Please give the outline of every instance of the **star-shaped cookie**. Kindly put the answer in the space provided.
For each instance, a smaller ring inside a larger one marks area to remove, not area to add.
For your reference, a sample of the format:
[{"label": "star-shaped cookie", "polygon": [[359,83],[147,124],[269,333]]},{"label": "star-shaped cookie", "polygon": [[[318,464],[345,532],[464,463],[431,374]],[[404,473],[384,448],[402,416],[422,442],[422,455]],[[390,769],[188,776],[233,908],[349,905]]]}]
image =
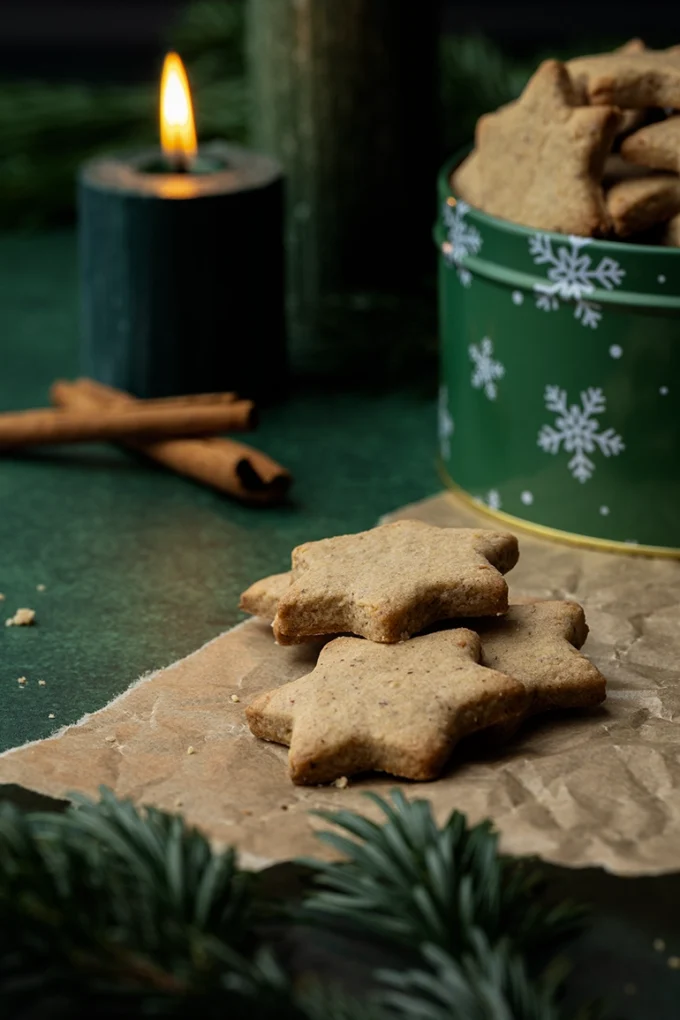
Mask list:
[{"label": "star-shaped cookie", "polygon": [[315,636],[350,633],[378,642],[399,642],[443,619],[501,614],[507,609],[507,585],[501,575],[514,567],[519,555],[517,539],[509,534],[477,529],[441,528],[417,521],[401,520],[360,533],[322,540],[297,547],[292,553],[292,581],[280,596],[273,624],[275,639],[281,644],[294,644]]},{"label": "star-shaped cookie", "polygon": [[471,631],[459,628],[423,636],[395,645],[377,644],[356,638],[338,637],[321,650],[316,668],[306,676],[259,696],[247,709],[247,720],[253,735],[290,746],[289,765],[291,777],[296,784],[314,784],[365,771],[378,770],[409,779],[425,780],[437,777],[456,743],[466,735],[494,724],[501,724],[525,710],[528,696],[523,683],[480,665],[480,639]]},{"label": "star-shaped cookie", "polygon": [[577,91],[585,97],[585,101],[595,105],[610,104],[623,108],[643,108],[650,107],[680,109],[680,53],[677,46],[664,50],[649,50],[644,47],[635,49],[629,46],[613,52],[575,58],[568,61],[567,68]]},{"label": "star-shaped cookie", "polygon": [[650,173],[649,176],[625,179],[613,184],[608,190],[606,196],[607,206],[615,233],[620,237],[626,237],[649,230],[659,224],[665,223],[680,211],[680,179],[675,173]]},{"label": "star-shaped cookie", "polygon": [[239,608],[253,615],[272,622],[276,616],[279,600],[291,583],[292,576],[291,572],[286,572],[269,576],[257,581],[241,594]]},{"label": "star-shaped cookie", "polygon": [[549,59],[540,65],[518,100],[480,118],[477,125],[475,151],[454,175],[453,184],[462,195],[485,212],[529,227],[583,236],[598,236],[608,231],[609,222],[600,184],[605,158],[610,149],[620,122],[620,112],[612,107],[581,106],[565,65]]},{"label": "star-shaped cookie", "polygon": [[582,607],[575,602],[566,601],[541,601],[511,605],[504,617],[493,620],[479,620],[471,624],[482,640],[482,664],[505,673],[525,684],[529,698],[523,717],[554,709],[587,708],[601,703],[606,698],[606,682],[604,676],[579,650],[586,640],[588,629]]},{"label": "star-shaped cookie", "polygon": [[634,164],[654,169],[680,173],[680,116],[676,115],[641,128],[626,138],[621,145],[621,153],[624,158]]}]

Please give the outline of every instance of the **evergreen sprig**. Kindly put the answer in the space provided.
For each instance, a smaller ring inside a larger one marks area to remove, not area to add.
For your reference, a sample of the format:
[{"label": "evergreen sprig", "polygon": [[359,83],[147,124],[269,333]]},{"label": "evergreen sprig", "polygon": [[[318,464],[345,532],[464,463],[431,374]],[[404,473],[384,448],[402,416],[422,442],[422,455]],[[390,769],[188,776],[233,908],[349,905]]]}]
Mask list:
[{"label": "evergreen sprig", "polygon": [[[385,817],[381,824],[345,810],[323,816],[354,838],[327,831],[321,837],[344,855],[344,861],[312,864],[318,885],[304,894],[301,906],[272,924],[277,911],[261,879],[239,869],[233,849],[217,854],[202,835],[179,818],[153,809],[141,810],[103,790],[98,804],[79,797],[65,814],[23,813],[9,804],[0,807],[0,999],[7,1017],[127,1016],[280,1017],[284,1020],[373,1020],[410,1017],[425,1020],[557,1020],[561,973],[546,968],[545,943],[560,947],[578,917],[572,908],[537,906],[537,876],[499,855],[496,836],[488,823],[469,828],[459,812],[438,828],[425,801],[408,802],[396,791],[390,801],[372,798]],[[353,933],[389,948],[381,963],[367,972],[369,991],[359,1003],[345,991],[292,973],[281,946],[302,927],[321,924],[341,941]]]},{"label": "evergreen sprig", "polygon": [[0,814],[0,981],[5,995],[18,1003],[36,994],[71,996],[84,980],[101,995],[127,995],[137,987],[174,995],[210,986],[223,975],[225,951],[242,954],[254,946],[250,876],[238,868],[233,849],[216,856],[202,834],[185,826],[182,819],[149,809],[143,816],[129,803],[119,802],[105,790],[98,805],[82,800],[78,808],[61,815],[24,815],[6,805]]},{"label": "evergreen sprig", "polygon": [[537,868],[499,856],[497,835],[489,821],[468,828],[465,817],[457,811],[438,829],[427,801],[408,802],[398,789],[392,795],[392,803],[372,794],[366,794],[386,816],[382,825],[350,812],[319,813],[324,819],[347,832],[352,838],[333,832],[322,832],[319,838],[346,857],[342,866],[313,860],[304,862],[316,872],[318,891],[305,904],[305,918],[310,921],[334,916],[375,937],[408,945],[430,943],[449,953],[460,954],[470,950],[473,932],[481,930],[494,943],[510,932],[518,950],[547,949],[575,932],[583,918],[582,910],[570,904],[545,904],[542,878]]}]

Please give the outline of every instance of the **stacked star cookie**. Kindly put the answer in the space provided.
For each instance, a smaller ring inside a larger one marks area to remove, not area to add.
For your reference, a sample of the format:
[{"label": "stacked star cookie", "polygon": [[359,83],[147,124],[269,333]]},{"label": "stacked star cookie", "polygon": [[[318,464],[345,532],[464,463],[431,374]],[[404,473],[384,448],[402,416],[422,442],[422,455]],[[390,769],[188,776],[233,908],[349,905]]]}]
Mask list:
[{"label": "stacked star cookie", "polygon": [[322,783],[357,773],[378,769],[408,779],[425,780],[437,777],[460,738],[484,729],[496,737],[510,735],[528,715],[551,709],[594,706],[605,698],[605,679],[579,651],[588,633],[582,608],[573,602],[538,602],[508,606],[508,590],[503,575],[516,564],[519,553],[515,536],[485,530],[435,527],[418,521],[399,521],[364,532],[302,545],[293,551],[291,572],[259,580],[241,595],[241,609],[272,622],[275,639],[282,645],[325,639],[312,673],[258,696],[246,711],[253,735],[290,746],[289,771],[295,784]]},{"label": "stacked star cookie", "polygon": [[533,228],[583,236],[610,237],[678,246],[680,242],[680,46],[654,52],[637,38],[614,52],[572,59],[565,64],[555,60],[544,61],[530,80],[518,100],[480,118],[477,125],[474,151],[455,171],[452,181],[454,191],[471,205],[493,215]]}]

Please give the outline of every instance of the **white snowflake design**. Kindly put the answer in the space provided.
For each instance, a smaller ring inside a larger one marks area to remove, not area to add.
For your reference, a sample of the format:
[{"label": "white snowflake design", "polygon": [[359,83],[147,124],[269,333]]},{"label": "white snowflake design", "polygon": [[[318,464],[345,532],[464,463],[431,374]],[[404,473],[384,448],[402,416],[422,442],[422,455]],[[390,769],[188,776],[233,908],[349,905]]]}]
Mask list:
[{"label": "white snowflake design", "polygon": [[485,501],[488,507],[493,510],[500,510],[502,506],[502,502],[499,491],[494,488],[487,493]]},{"label": "white snowflake design", "polygon": [[442,385],[439,390],[438,409],[438,430],[440,450],[441,456],[447,461],[450,454],[450,438],[454,431],[454,423],[449,410],[448,386]]},{"label": "white snowflake design", "polygon": [[477,496],[473,497],[475,503],[482,507],[487,507],[492,510],[497,511],[502,509],[502,500],[499,491],[495,489],[491,489],[483,496]]},{"label": "white snowflake design", "polygon": [[575,301],[574,317],[585,327],[597,328],[602,317],[602,308],[600,304],[589,299],[597,287],[610,290],[621,285],[625,272],[618,262],[609,257],[604,257],[594,266],[590,255],[582,251],[590,243],[590,239],[571,235],[567,239],[569,244],[557,245],[554,249],[552,239],[538,232],[529,239],[529,249],[535,265],[546,265],[550,267],[547,272],[548,282],[534,284],[537,308],[547,312],[556,310],[562,301]]},{"label": "white snowflake design", "polygon": [[460,264],[468,255],[477,255],[481,249],[483,241],[480,233],[475,227],[467,222],[465,218],[470,208],[468,204],[461,200],[457,200],[454,205],[450,205],[448,201],[444,202],[443,211],[444,222],[447,229],[447,240],[442,247],[446,259],[449,264],[455,266],[460,281],[463,286],[468,287],[472,284],[472,273]]},{"label": "white snowflake design", "polygon": [[476,389],[482,389],[489,400],[495,400],[498,392],[497,381],[503,378],[505,374],[505,369],[502,363],[494,359],[493,355],[494,351],[493,344],[490,338],[484,336],[479,345],[471,344],[468,349],[469,357],[475,367],[471,377],[472,386]]},{"label": "white snowflake design", "polygon": [[598,451],[607,457],[616,456],[625,450],[622,438],[611,428],[601,431],[599,421],[594,416],[606,411],[606,400],[600,388],[589,388],[580,394],[581,406],[575,405],[568,406],[567,391],[556,386],[548,385],[545,390],[545,407],[557,414],[554,425],[545,425],[540,429],[537,442],[542,451],[555,455],[562,449],[573,454],[567,465],[573,477],[582,483],[590,479],[595,470],[595,464],[587,455]]}]

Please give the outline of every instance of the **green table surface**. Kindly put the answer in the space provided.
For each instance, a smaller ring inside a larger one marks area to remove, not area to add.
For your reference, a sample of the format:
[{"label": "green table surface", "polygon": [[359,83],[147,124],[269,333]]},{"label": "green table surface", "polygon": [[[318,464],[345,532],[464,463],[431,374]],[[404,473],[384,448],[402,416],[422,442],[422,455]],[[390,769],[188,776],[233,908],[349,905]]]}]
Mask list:
[{"label": "green table surface", "polygon": [[[381,514],[437,490],[433,389],[417,371],[409,388],[301,389],[266,412],[252,441],[291,469],[296,480],[288,505],[278,508],[249,508],[108,446],[55,447],[0,460],[0,593],[0,620],[22,606],[37,610],[37,626],[0,628],[1,749],[42,737],[106,703],[140,675],[180,658],[239,621],[238,594],[248,583],[268,573],[286,569],[291,548],[302,541],[369,528]],[[78,374],[78,307],[75,239],[69,234],[0,237],[0,409],[16,409],[45,405],[51,381]]]},{"label": "green table surface", "polygon": [[[21,606],[37,609],[37,627],[0,629],[0,749],[42,737],[106,703],[142,673],[172,662],[239,621],[238,593],[256,577],[286,568],[291,547],[301,541],[371,526],[381,514],[436,491],[433,380],[425,378],[415,355],[410,386],[302,391],[266,413],[255,442],[294,471],[295,485],[290,504],[276,509],[251,509],[104,446],[61,448],[0,461],[0,589],[5,617]],[[576,1002],[603,995],[615,1020],[676,1020],[680,1014],[680,972],[668,969],[668,954],[680,955],[679,877],[625,881],[594,871],[551,870],[563,893],[595,905],[593,924],[574,949],[570,996]],[[0,408],[11,409],[44,405],[51,380],[78,373],[77,341],[78,321],[74,238],[64,235],[0,238]],[[666,953],[653,952],[652,941],[664,937]]]}]

